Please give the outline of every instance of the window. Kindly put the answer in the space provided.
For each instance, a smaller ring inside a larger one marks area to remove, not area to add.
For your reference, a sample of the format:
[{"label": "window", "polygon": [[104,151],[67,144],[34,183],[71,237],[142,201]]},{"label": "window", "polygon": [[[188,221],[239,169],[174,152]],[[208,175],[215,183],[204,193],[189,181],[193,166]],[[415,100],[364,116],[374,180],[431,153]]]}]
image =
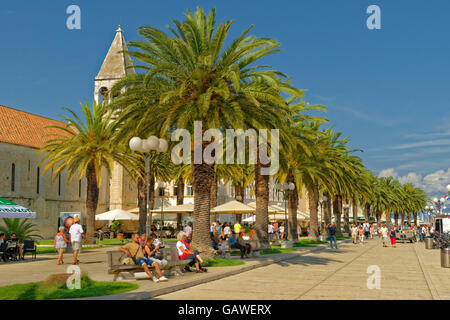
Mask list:
[{"label": "window", "polygon": [[14,192],[15,190],[15,165],[16,164],[12,163],[11,176],[11,192]]},{"label": "window", "polygon": [[61,196],[61,175],[58,175],[58,196]]},{"label": "window", "polygon": [[159,196],[164,196],[165,194],[165,189],[163,188],[158,188],[158,192]]},{"label": "window", "polygon": [[187,188],[187,194],[188,196],[192,196],[193,194],[193,189],[192,185],[188,185]]},{"label": "window", "polygon": [[177,196],[178,194],[178,186],[174,186],[173,193],[174,196]]},{"label": "window", "polygon": [[36,191],[38,195],[40,191],[40,169],[41,168],[37,167],[37,186]]}]

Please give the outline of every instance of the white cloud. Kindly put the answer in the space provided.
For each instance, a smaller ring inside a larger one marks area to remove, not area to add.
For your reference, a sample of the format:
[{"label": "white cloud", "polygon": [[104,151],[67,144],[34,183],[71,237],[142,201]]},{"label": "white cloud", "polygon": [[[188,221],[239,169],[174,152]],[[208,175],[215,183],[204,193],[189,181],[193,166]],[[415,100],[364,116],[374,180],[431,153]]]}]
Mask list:
[{"label": "white cloud", "polygon": [[450,182],[450,168],[446,170],[438,170],[432,173],[428,174],[423,177],[421,175],[414,172],[410,172],[407,174],[402,176],[393,168],[389,168],[387,169],[381,170],[378,176],[381,177],[388,177],[390,176],[397,180],[403,184],[407,183],[411,183],[415,186],[421,188],[430,196],[436,196],[440,197],[446,193],[446,187]]}]

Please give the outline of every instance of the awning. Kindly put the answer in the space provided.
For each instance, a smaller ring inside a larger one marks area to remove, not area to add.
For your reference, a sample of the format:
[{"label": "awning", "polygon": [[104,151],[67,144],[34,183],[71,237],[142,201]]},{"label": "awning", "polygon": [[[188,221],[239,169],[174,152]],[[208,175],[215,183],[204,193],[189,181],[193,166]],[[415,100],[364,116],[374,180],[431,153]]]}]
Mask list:
[{"label": "awning", "polygon": [[[190,203],[189,204],[185,204],[173,206],[168,206],[160,207],[152,210],[150,211],[154,214],[171,213],[193,213],[194,211],[194,204]],[[137,212],[139,212],[139,210],[137,207]],[[131,209],[130,212],[132,212]]]},{"label": "awning", "polygon": [[36,213],[30,210],[11,201],[1,198],[0,199],[0,218],[12,218],[10,219],[19,218],[34,218],[36,217]]}]

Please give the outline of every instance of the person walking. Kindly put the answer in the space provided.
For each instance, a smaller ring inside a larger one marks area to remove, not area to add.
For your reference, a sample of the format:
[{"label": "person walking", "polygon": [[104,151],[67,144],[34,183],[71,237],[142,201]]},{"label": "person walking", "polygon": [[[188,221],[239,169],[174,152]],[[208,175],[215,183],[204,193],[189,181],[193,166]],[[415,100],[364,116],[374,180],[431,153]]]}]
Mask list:
[{"label": "person walking", "polygon": [[370,227],[370,231],[369,229],[370,233],[370,239],[373,239],[373,236],[375,232],[375,228],[373,223]]},{"label": "person walking", "polygon": [[365,232],[363,226],[360,226],[359,231],[359,239],[361,244],[364,244],[364,238]]},{"label": "person walking", "polygon": [[80,219],[79,217],[75,217],[69,231],[70,235],[70,240],[72,244],[73,252],[73,265],[77,265],[79,264],[78,255],[81,250],[82,246],[82,238],[84,239],[84,243],[86,243],[86,236],[82,227],[80,224]]},{"label": "person walking", "polygon": [[54,247],[58,252],[58,259],[57,264],[60,265],[64,264],[63,259],[63,255],[67,247],[67,244],[70,243],[65,234],[65,227],[61,226],[59,229],[59,232],[55,235],[54,242]]},{"label": "person walking", "polygon": [[333,223],[329,223],[331,224],[328,224],[327,229],[330,242],[330,248],[333,249],[333,243],[334,241],[334,245],[335,249],[338,249],[337,245],[336,236],[336,228]]},{"label": "person walking", "polygon": [[383,224],[382,228],[380,230],[380,234],[382,237],[383,247],[387,247],[388,231],[388,230],[385,224]]},{"label": "person walking", "polygon": [[396,235],[397,233],[394,227],[391,227],[390,234],[389,233],[391,244],[391,246],[395,248],[396,246]]},{"label": "person walking", "polygon": [[351,230],[352,240],[353,244],[357,244],[358,233],[358,229],[356,225],[354,224]]},{"label": "person walking", "polygon": [[284,239],[285,237],[285,228],[283,224],[280,224],[279,233],[280,231],[280,239]]}]

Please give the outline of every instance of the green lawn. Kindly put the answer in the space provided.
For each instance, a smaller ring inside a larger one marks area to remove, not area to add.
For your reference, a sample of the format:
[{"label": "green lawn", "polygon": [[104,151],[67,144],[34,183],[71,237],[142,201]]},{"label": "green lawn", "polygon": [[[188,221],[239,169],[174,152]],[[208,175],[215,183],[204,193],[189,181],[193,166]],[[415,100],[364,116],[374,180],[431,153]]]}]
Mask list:
[{"label": "green lawn", "polygon": [[81,289],[70,290],[64,285],[43,285],[42,282],[36,282],[0,287],[0,300],[39,300],[56,299],[77,298],[99,296],[121,293],[137,289],[138,285],[126,282],[99,282],[91,280],[88,276],[83,275],[81,279]]},{"label": "green lawn", "polygon": [[293,243],[293,247],[307,247],[314,246],[317,244],[322,244],[329,243],[326,241],[313,241],[309,239],[302,239],[295,243]]},{"label": "green lawn", "polygon": [[297,251],[295,249],[285,248],[282,248],[278,249],[262,250],[260,251],[261,255],[273,254],[282,253],[293,252]]},{"label": "green lawn", "polygon": [[233,266],[241,265],[245,264],[245,262],[241,260],[237,260],[218,258],[214,258],[216,259],[207,259],[208,265],[205,267],[214,267]]}]

